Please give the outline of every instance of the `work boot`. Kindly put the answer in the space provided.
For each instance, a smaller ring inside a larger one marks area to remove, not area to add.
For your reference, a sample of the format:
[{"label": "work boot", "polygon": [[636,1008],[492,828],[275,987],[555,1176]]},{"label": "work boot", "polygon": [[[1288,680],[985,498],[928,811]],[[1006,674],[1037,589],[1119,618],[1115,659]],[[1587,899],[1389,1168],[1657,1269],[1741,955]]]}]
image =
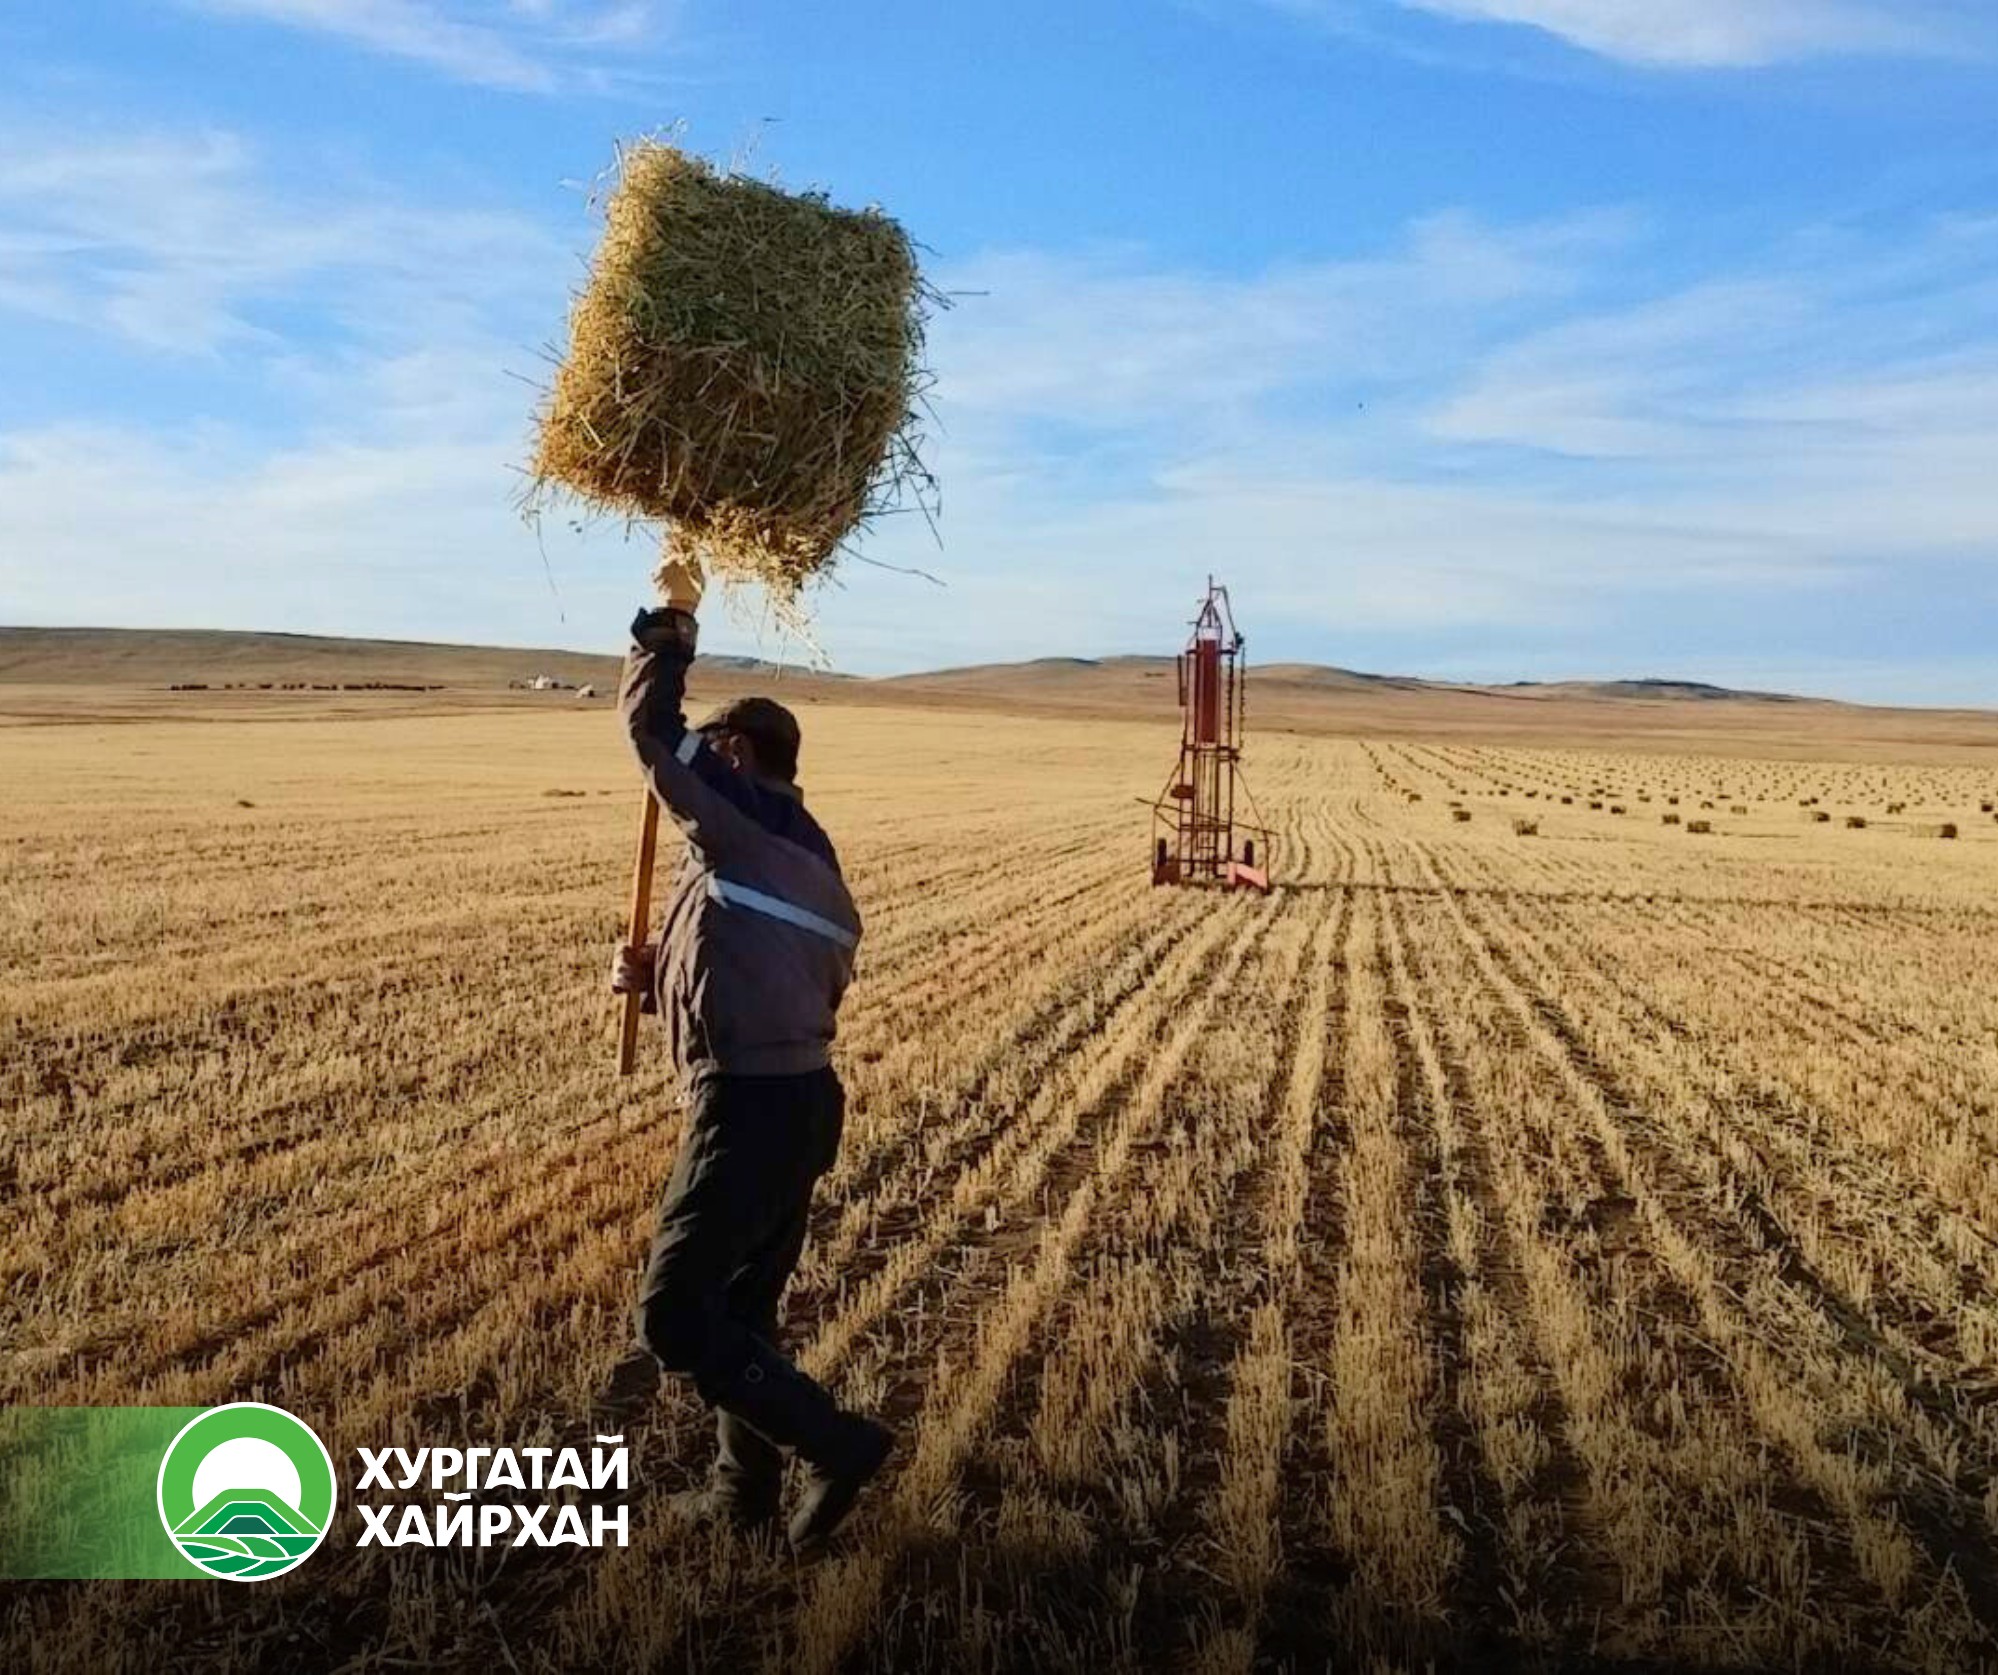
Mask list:
[{"label": "work boot", "polygon": [[668,1516],[685,1528],[728,1528],[741,1538],[760,1546],[775,1548],[780,1526],[777,1493],[766,1498],[749,1498],[718,1482],[702,1488],[684,1491],[668,1498]]},{"label": "work boot", "polygon": [[893,1447],[893,1433],[885,1426],[861,1415],[842,1415],[844,1433],[837,1451],[829,1457],[808,1462],[805,1489],[788,1528],[793,1547],[802,1553],[816,1550],[826,1543],[846,1517],[864,1487],[878,1473]]},{"label": "work boot", "polygon": [[892,1433],[874,1421],[842,1411],[830,1394],[763,1340],[752,1340],[742,1361],[705,1371],[698,1381],[703,1397],[759,1434],[766,1442],[793,1450],[808,1468],[805,1496],[790,1528],[794,1543],[807,1548],[821,1545],[847,1514],[862,1488],[879,1470],[892,1446]]}]

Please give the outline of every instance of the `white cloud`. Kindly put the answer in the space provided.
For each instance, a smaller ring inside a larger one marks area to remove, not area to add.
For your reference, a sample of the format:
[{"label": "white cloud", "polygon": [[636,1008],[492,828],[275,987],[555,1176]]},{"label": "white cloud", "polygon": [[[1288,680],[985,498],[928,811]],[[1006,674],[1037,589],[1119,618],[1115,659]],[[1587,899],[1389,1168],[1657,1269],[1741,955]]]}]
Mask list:
[{"label": "white cloud", "polygon": [[[1985,486],[1998,446],[1998,333],[1976,334],[1998,296],[1998,230],[1968,222],[1905,234],[1889,257],[1809,238],[1753,267],[1618,308],[1587,299],[1643,283],[1642,240],[1565,229],[1481,230],[1461,221],[1448,242],[1417,234],[1380,260],[1229,279],[1150,270],[1136,258],[995,257],[952,278],[992,297],[967,301],[938,340],[948,552],[925,557],[918,533],[894,530],[875,550],[942,569],[954,589],[917,651],[889,649],[896,663],[1144,648],[1176,622],[1162,588],[1218,567],[1297,643],[1324,648],[1388,637],[1552,638],[1574,645],[1567,668],[1651,669],[1651,656],[1618,649],[1704,618],[1759,621],[1773,651],[1785,634],[1786,606],[1846,597],[1861,615],[1945,566],[1998,573],[1998,507]],[[868,642],[878,626],[879,585],[828,604],[828,643]],[[1938,631],[1952,615],[1937,592]]]},{"label": "white cloud", "polygon": [[640,44],[656,34],[659,8],[648,0],[513,0],[503,8],[442,0],[182,0],[212,16],[271,23],[338,38],[366,50],[423,64],[456,80],[501,89],[544,93],[568,84],[580,68],[577,52]]},{"label": "white cloud", "polygon": [[1544,31],[1593,53],[1634,63],[1686,67],[1754,66],[1780,60],[1839,53],[1927,51],[1941,45],[1948,20],[1939,6],[1918,0],[1887,4],[1880,0],[1396,0],[1403,6],[1464,21],[1520,25]]},{"label": "white cloud", "polygon": [[442,309],[456,295],[472,304],[560,257],[546,230],[503,213],[404,203],[363,183],[275,182],[241,140],[229,134],[149,134],[71,139],[16,132],[0,144],[0,250],[7,258],[0,310],[9,308],[121,335],[152,351],[199,356],[258,339],[280,348],[279,334],[255,320],[260,303],[313,301],[333,310],[349,327],[398,326],[412,285],[425,289],[429,306]]}]

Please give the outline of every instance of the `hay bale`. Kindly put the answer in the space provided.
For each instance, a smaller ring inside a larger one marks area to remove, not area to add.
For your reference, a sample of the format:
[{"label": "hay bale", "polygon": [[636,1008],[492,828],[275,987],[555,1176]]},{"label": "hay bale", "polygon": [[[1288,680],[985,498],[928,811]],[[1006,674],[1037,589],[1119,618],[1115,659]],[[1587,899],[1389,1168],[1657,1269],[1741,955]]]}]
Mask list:
[{"label": "hay bale", "polygon": [[1539,831],[1539,823],[1537,819],[1529,819],[1522,817],[1513,817],[1511,824],[1513,832],[1516,836],[1527,837],[1537,836]]},{"label": "hay bale", "polygon": [[1916,834],[1923,837],[1943,839],[1955,839],[1958,835],[1958,826],[1952,822],[1920,825],[1915,828]]},{"label": "hay bale", "polygon": [[1694,819],[1686,823],[1684,830],[1691,834],[1700,835],[1708,835],[1712,833],[1713,829],[1711,822],[1704,819]]},{"label": "hay bale", "polygon": [[1746,815],[1748,812],[1746,805],[1738,804],[1730,805],[1729,812],[1734,815],[1741,816]]},{"label": "hay bale", "polygon": [[1661,822],[1666,825],[1675,825],[1680,824],[1681,816],[1673,812],[1668,812],[1661,815]]},{"label": "hay bale", "polygon": [[1453,820],[1459,822],[1469,822],[1472,818],[1472,813],[1467,809],[1454,807],[1451,811]]},{"label": "hay bale", "polygon": [[1848,815],[1845,820],[1846,829],[1865,829],[1868,823],[1866,817],[1858,815]]},{"label": "hay bale", "polygon": [[916,459],[911,409],[919,392],[924,292],[906,233],[884,213],[838,209],[823,198],[724,173],[672,147],[649,139],[622,150],[590,278],[571,309],[568,347],[542,408],[531,471],[537,496],[557,485],[609,511],[667,522],[669,555],[692,560],[726,581],[760,580],[782,601],[827,566],[842,541],[911,485],[928,483]]},{"label": "hay bale", "polygon": [[1821,809],[1812,812],[1809,817],[1813,823],[1829,823],[1831,816],[1829,812]]}]

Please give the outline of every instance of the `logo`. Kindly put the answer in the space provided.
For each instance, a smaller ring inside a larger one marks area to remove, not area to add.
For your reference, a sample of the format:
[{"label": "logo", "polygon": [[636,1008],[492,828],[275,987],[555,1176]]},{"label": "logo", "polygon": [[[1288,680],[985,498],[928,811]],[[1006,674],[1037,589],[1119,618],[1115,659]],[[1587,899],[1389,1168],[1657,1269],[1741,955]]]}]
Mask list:
[{"label": "logo", "polygon": [[320,1544],[331,1524],[336,1496],[335,1471],[328,1451],[313,1431],[286,1411],[261,1403],[243,1402],[212,1408],[183,1427],[166,1449],[156,1482],[159,1513],[169,1537],[186,1558],[212,1575],[246,1581],[279,1575],[296,1567]]}]

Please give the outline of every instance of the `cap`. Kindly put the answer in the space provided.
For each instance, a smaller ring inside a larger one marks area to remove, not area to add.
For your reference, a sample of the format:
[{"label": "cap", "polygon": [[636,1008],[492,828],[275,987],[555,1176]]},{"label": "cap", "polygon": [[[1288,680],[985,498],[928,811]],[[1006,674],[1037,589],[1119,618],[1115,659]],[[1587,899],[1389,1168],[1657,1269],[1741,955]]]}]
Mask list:
[{"label": "cap", "polygon": [[722,704],[697,725],[700,733],[723,731],[742,733],[757,744],[761,760],[787,777],[794,772],[801,741],[800,726],[789,708],[764,696],[748,696]]}]

